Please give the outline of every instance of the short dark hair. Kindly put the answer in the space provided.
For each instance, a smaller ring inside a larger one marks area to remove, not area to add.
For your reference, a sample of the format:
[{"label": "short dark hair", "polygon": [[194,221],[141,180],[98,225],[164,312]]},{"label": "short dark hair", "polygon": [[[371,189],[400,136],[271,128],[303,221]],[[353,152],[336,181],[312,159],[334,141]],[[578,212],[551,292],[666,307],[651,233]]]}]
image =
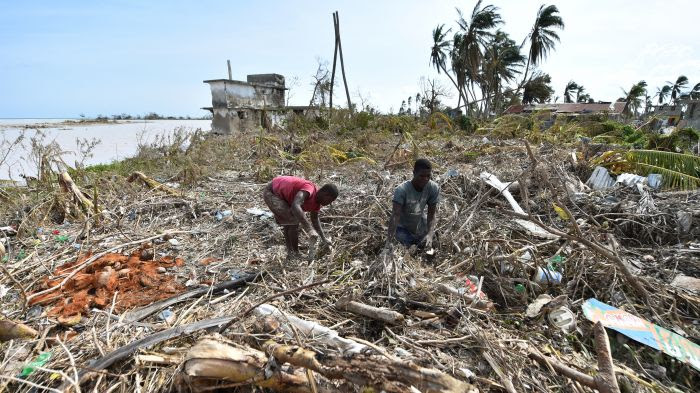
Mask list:
[{"label": "short dark hair", "polygon": [[329,195],[333,197],[333,198],[337,198],[339,194],[338,187],[331,183],[326,183],[328,184],[323,185],[318,191]]},{"label": "short dark hair", "polygon": [[426,169],[432,171],[432,167],[431,162],[426,159],[422,158],[415,160],[413,171],[416,172],[420,170]]}]

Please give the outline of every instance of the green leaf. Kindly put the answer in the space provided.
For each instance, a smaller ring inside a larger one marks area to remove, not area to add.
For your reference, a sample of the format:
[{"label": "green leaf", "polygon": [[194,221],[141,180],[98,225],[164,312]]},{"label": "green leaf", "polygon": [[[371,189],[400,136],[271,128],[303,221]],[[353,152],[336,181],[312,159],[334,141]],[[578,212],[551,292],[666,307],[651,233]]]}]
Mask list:
[{"label": "green leaf", "polygon": [[689,154],[650,150],[631,150],[626,153],[626,158],[628,162],[635,171],[636,174],[646,176],[652,173],[657,173],[663,175],[663,188],[678,188],[686,190],[700,188],[700,156],[696,156]]}]

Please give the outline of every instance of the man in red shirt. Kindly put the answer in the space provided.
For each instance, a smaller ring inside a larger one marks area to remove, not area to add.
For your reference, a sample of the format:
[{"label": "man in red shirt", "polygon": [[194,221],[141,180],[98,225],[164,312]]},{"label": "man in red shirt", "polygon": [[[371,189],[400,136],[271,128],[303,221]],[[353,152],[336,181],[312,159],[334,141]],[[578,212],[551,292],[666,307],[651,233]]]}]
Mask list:
[{"label": "man in red shirt", "polygon": [[[285,240],[288,257],[292,258],[298,256],[299,252],[298,243],[299,235],[298,229],[300,222],[313,244],[319,239],[324,243],[328,241],[321,227],[318,213],[321,207],[329,205],[338,197],[338,188],[332,184],[326,184],[319,189],[315,184],[302,178],[291,176],[277,176],[266,187],[263,193],[264,201],[274,214],[276,222],[282,226]],[[310,212],[311,225],[305,216],[304,212]]]}]

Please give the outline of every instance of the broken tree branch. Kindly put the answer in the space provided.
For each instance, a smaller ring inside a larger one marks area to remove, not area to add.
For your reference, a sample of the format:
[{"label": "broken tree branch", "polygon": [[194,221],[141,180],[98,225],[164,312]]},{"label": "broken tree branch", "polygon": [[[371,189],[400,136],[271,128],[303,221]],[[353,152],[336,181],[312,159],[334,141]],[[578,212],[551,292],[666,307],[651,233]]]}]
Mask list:
[{"label": "broken tree branch", "polygon": [[178,196],[181,194],[177,191],[147,176],[141,172],[136,171],[127,178],[127,182],[131,183],[138,179],[139,180],[146,185],[149,189],[157,191],[159,190],[173,196]]},{"label": "broken tree branch", "polygon": [[620,389],[617,383],[614,370],[614,366],[610,350],[608,336],[602,323],[599,320],[594,326],[594,340],[598,364],[598,374],[595,378],[597,389],[602,393],[620,393]]},{"label": "broken tree branch", "polygon": [[583,385],[592,389],[597,389],[597,385],[594,377],[583,373],[564,364],[555,359],[545,356],[535,350],[531,349],[528,355],[529,357],[546,366],[550,366],[558,373],[566,377],[576,381]]},{"label": "broken tree branch", "polygon": [[329,379],[344,379],[358,385],[369,387],[388,392],[402,392],[411,391],[411,386],[425,393],[472,392],[477,392],[476,388],[469,384],[434,369],[424,368],[407,361],[394,362],[383,357],[360,354],[341,356],[326,354],[321,355],[314,351],[296,346],[284,345],[269,341],[264,344],[265,350],[270,353],[279,361],[313,370]]},{"label": "broken tree branch", "polygon": [[64,192],[71,194],[75,203],[79,206],[84,214],[90,214],[95,208],[92,201],[86,197],[73,181],[69,174],[67,172],[63,172],[58,175],[58,181],[60,185]]},{"label": "broken tree branch", "polygon": [[[219,337],[211,338],[202,339],[188,351],[182,369],[186,380],[197,392],[198,388],[204,390],[209,386],[221,387],[222,381],[234,384],[247,385],[251,384],[276,391],[296,393],[311,393],[312,389],[306,377],[304,370],[300,368],[282,367],[268,364],[268,357],[264,352],[226,341]],[[319,384],[319,392],[329,392],[334,390],[325,387],[326,384]]]},{"label": "broken tree branch", "polygon": [[335,305],[338,309],[348,311],[363,316],[390,324],[398,325],[403,323],[404,319],[404,315],[395,311],[385,308],[376,307],[347,299],[341,299]]}]

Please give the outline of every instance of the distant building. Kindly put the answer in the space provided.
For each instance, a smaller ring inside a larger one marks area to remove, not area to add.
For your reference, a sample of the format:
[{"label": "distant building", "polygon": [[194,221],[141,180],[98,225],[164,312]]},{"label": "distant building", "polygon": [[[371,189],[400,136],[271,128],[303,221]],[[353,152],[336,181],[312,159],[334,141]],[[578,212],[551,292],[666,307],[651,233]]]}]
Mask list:
[{"label": "distant building", "polygon": [[625,102],[600,102],[596,103],[552,103],[523,105],[511,105],[503,114],[517,114],[537,112],[549,112],[553,115],[576,116],[594,114],[608,114],[614,117],[620,116],[624,108]]},{"label": "distant building", "polygon": [[285,77],[278,74],[248,74],[246,82],[229,79],[221,79],[207,80],[203,82],[209,84],[212,96],[212,106],[201,108],[212,112],[212,131],[221,134],[229,134],[233,132],[256,130],[260,127],[269,128],[279,125],[284,118],[290,113],[306,114],[311,107],[289,107],[285,105]]},{"label": "distant building", "polygon": [[700,100],[682,99],[673,105],[669,104],[653,106],[648,114],[657,118],[653,125],[654,129],[673,129],[669,127],[685,128],[688,127],[700,130]]}]

